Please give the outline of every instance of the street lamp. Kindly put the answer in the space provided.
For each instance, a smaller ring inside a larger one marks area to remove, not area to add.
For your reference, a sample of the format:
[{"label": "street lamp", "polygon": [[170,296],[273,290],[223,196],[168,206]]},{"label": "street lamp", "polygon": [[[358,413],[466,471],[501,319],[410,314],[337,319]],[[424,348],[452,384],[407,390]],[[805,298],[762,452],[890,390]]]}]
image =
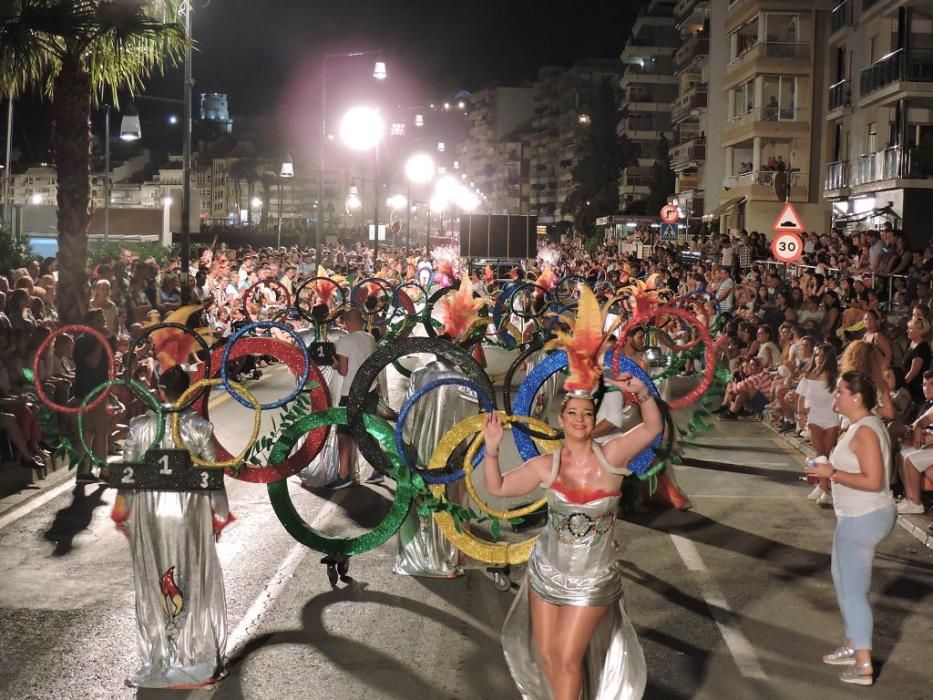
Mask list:
[{"label": "street lamp", "polygon": [[165,196],[162,200],[163,207],[162,230],[161,242],[163,246],[169,246],[171,243],[170,220],[170,210],[173,200],[171,196]]},{"label": "street lamp", "polygon": [[[431,156],[425,153],[418,153],[409,157],[405,165],[405,172],[408,183],[408,200],[411,201],[411,187],[412,183],[420,185],[426,184],[432,180],[436,172],[435,162]],[[411,241],[411,207],[408,208],[406,239],[406,246],[410,253]],[[416,125],[418,118],[422,115],[416,115]]]},{"label": "street lamp", "polygon": [[361,151],[374,149],[374,189],[375,193],[374,202],[374,241],[373,262],[375,266],[378,255],[379,235],[379,200],[381,196],[379,182],[379,143],[386,127],[376,108],[359,106],[352,108],[346,112],[341,121],[339,129],[340,137],[344,144],[353,150]]},{"label": "street lamp", "polygon": [[[107,104],[105,108],[105,167],[104,190],[104,245],[108,242],[110,231],[110,208],[112,196],[112,183],[110,137],[111,133],[110,124],[111,105]],[[121,121],[120,132],[120,139],[129,142],[135,141],[141,138],[141,128],[138,111],[132,101],[124,113]]]},{"label": "street lamp", "polygon": [[43,196],[39,193],[33,193],[30,198],[30,203],[34,205],[38,205],[42,204],[43,200]]},{"label": "street lamp", "polygon": [[375,80],[384,81],[387,77],[387,67],[380,50],[324,54],[322,58],[321,83],[321,131],[319,187],[319,203],[315,233],[315,250],[316,264],[319,265],[321,260],[321,232],[323,223],[324,199],[325,153],[325,146],[330,137],[327,132],[327,67],[329,59],[369,56],[376,56],[372,76]]},{"label": "street lamp", "polygon": [[277,248],[281,248],[282,219],[283,205],[283,191],[282,178],[294,178],[294,165],[290,155],[286,154],[285,160],[281,164],[278,181],[278,210],[277,233]]}]

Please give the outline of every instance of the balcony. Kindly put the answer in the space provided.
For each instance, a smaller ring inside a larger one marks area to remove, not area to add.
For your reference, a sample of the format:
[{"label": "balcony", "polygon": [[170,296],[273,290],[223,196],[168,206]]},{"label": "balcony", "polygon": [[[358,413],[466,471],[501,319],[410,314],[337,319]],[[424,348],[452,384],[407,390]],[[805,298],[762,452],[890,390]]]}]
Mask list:
[{"label": "balcony", "polygon": [[832,12],[831,23],[831,34],[835,34],[845,28],[854,26],[854,0],[844,0],[834,8]]},{"label": "balcony", "polygon": [[779,42],[757,41],[733,58],[727,66],[727,87],[749,78],[755,73],[789,73],[804,74],[810,71],[811,44],[807,42]]},{"label": "balcony", "polygon": [[670,159],[672,169],[677,172],[696,166],[705,160],[706,139],[698,138],[674,147],[671,151]]},{"label": "balcony", "polygon": [[[780,173],[774,171],[754,171],[725,177],[723,181],[723,190],[729,190],[731,197],[744,196],[754,200],[773,201],[778,201],[774,188],[775,177]],[[792,197],[807,197],[808,174],[797,171],[786,173]]]},{"label": "balcony", "polygon": [[893,146],[877,152],[860,155],[856,160],[854,176],[851,184],[855,187],[883,181],[902,179],[929,179],[928,169],[914,158],[911,149],[898,146]]},{"label": "balcony", "polygon": [[848,79],[843,79],[834,84],[829,87],[829,92],[828,111],[830,112],[850,106],[851,102],[851,86]]},{"label": "balcony", "polygon": [[848,188],[849,182],[848,163],[844,161],[827,162],[824,180],[824,189],[826,192],[835,191],[840,191]]},{"label": "balcony", "polygon": [[699,56],[707,56],[709,53],[709,40],[708,36],[698,33],[693,35],[687,39],[674,55],[674,61],[676,66],[680,69],[682,69],[690,64]]},{"label": "balcony", "polygon": [[672,105],[671,113],[672,121],[677,122],[681,121],[695,114],[696,111],[706,108],[708,104],[708,86],[704,83],[700,83],[695,85],[674,101]]},{"label": "balcony", "polygon": [[756,108],[742,114],[737,115],[727,122],[723,131],[723,146],[736,145],[754,137],[760,137],[774,140],[791,139],[806,136],[810,130],[810,123],[806,121],[803,111],[799,109],[768,106],[762,109]]},{"label": "balcony", "polygon": [[860,106],[872,103],[884,104],[906,96],[923,97],[933,97],[933,53],[930,49],[906,52],[901,48],[881,58],[870,66],[860,72]]}]

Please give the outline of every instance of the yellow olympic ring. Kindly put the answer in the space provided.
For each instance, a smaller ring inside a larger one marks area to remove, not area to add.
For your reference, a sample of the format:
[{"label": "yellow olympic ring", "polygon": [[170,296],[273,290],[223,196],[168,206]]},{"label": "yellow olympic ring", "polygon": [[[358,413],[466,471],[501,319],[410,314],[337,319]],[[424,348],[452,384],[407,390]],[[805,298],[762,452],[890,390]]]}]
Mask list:
[{"label": "yellow olympic ring", "polygon": [[[445,512],[435,512],[434,517],[443,534],[461,551],[472,558],[493,565],[516,565],[526,562],[537,539],[537,535],[525,541],[514,543],[484,541],[465,530],[458,531],[452,516]],[[464,459],[465,479],[470,496],[485,513],[496,514],[478,499],[470,477],[472,472],[470,461],[478,449],[482,437],[481,433],[487,414],[478,414],[460,422],[444,435],[434,451],[427,465],[429,469],[442,469],[446,465],[448,457],[459,444],[471,434],[478,433]],[[522,416],[508,416],[499,411],[503,424],[522,422],[539,431],[556,432],[549,425],[535,419]],[[525,508],[516,510],[506,517],[521,517],[515,513],[527,514],[539,508],[546,503],[546,497]],[[439,499],[445,497],[445,485],[430,485],[431,494]]]},{"label": "yellow olympic ring", "polygon": [[[207,462],[202,460],[195,455],[191,454],[192,463],[201,468],[212,468],[223,469],[240,465],[258,438],[262,414],[261,405],[257,398],[240,384],[233,381],[228,381],[229,385],[248,401],[252,404],[254,411],[254,421],[252,433],[247,445],[240,454],[227,461],[219,462]],[[223,384],[220,378],[215,379],[201,379],[190,386],[177,400],[175,407],[184,406],[190,395],[199,390],[204,386],[217,386]],[[180,412],[176,410],[172,415],[172,436],[177,449],[186,449],[181,435]]]}]

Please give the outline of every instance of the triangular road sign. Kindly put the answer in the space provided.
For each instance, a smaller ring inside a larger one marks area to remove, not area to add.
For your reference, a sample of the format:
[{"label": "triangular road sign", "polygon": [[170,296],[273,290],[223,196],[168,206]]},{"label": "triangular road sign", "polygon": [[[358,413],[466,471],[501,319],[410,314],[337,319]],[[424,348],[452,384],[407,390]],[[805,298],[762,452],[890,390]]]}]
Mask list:
[{"label": "triangular road sign", "polygon": [[677,239],[676,231],[672,225],[668,224],[662,228],[661,237],[660,236],[661,241],[670,242],[676,241]]},{"label": "triangular road sign", "polygon": [[773,231],[778,234],[782,233],[791,232],[799,234],[805,230],[802,219],[796,211],[791,202],[787,201],[772,227]]}]

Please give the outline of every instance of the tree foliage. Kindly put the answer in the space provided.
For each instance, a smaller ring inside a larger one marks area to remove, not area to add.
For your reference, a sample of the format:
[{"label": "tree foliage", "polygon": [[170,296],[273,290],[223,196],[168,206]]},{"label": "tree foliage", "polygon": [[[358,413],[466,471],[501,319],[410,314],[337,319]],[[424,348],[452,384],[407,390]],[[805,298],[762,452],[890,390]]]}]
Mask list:
[{"label": "tree foliage", "polygon": [[24,234],[12,232],[0,222],[0,274],[9,274],[11,270],[24,267],[34,256],[28,237]]},{"label": "tree foliage", "polygon": [[661,132],[657,144],[657,149],[654,162],[651,169],[651,182],[650,191],[646,199],[645,209],[647,213],[659,212],[662,207],[667,204],[668,198],[675,190],[675,175],[671,167],[669,143],[665,135]]},{"label": "tree foliage", "polygon": [[619,201],[618,185],[621,171],[638,158],[637,145],[617,133],[618,111],[618,97],[610,81],[606,78],[596,90],[589,114],[590,120],[582,140],[576,144],[576,162],[572,170],[574,189],[561,206],[562,212],[572,214],[578,230],[586,232],[592,229],[598,216],[616,213]]}]

